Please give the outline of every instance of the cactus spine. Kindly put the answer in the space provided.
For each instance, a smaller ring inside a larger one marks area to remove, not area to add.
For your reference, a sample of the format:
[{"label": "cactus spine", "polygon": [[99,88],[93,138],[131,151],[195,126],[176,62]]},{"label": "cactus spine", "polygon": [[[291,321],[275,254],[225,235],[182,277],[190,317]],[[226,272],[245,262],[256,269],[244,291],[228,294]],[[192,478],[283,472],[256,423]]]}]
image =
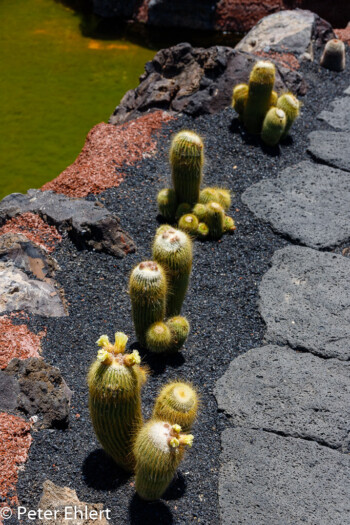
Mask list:
[{"label": "cactus spine", "polygon": [[261,137],[264,143],[270,146],[274,146],[278,144],[279,141],[283,135],[285,130],[287,121],[285,112],[281,109],[274,107],[272,107],[268,112],[264,120],[263,125]]},{"label": "cactus spine", "polygon": [[153,245],[153,257],[155,261],[161,265],[166,273],[169,287],[166,299],[166,312],[167,316],[171,316],[180,314],[182,306],[188,286],[192,265],[192,242],[189,236],[185,232],[173,228],[169,226],[167,230],[162,230],[162,234],[156,234]]},{"label": "cactus spine", "polygon": [[286,137],[291,127],[296,119],[299,115],[300,109],[300,104],[297,98],[291,93],[287,93],[280,96],[277,102],[277,108],[282,109],[286,116],[286,123],[284,131],[282,137]]},{"label": "cactus spine", "polygon": [[321,66],[330,70],[338,72],[343,71],[345,68],[346,59],[345,46],[344,42],[338,39],[332,39],[326,43],[320,62]]},{"label": "cactus spine", "polygon": [[142,346],[146,346],[146,332],[150,325],[158,321],[162,321],[165,315],[166,304],[167,284],[164,271],[160,265],[152,261],[147,261],[141,263],[135,267],[131,274],[129,284],[129,290],[132,306],[132,313],[135,330],[138,340]]},{"label": "cactus spine", "polygon": [[182,428],[186,432],[190,431],[197,415],[198,407],[198,397],[194,388],[188,383],[175,381],[164,386],[161,391],[156,400],[153,412],[153,418],[168,421],[173,424],[178,423]]},{"label": "cactus spine", "polygon": [[271,62],[259,61],[254,66],[250,75],[249,82],[249,88],[243,116],[243,121],[246,128],[251,134],[260,134],[262,125],[265,116],[271,104],[271,99],[275,78],[275,66]]},{"label": "cactus spine", "polygon": [[183,203],[194,204],[198,201],[200,185],[202,177],[202,171],[204,162],[203,145],[201,138],[195,133],[191,131],[184,130],[179,132],[173,139],[170,150],[170,160],[172,168],[172,180],[178,202]]},{"label": "cactus spine", "polygon": [[177,201],[175,191],[167,188],[162,190],[158,193],[157,198],[158,208],[161,215],[167,220],[173,220],[176,212],[177,206]]},{"label": "cactus spine", "polygon": [[124,354],[128,337],[119,331],[115,336],[115,345],[110,344],[107,336],[101,336],[97,343],[101,348],[98,353],[97,359],[91,366],[88,374],[89,402],[90,415],[96,435],[103,448],[119,466],[129,471],[134,468],[135,461],[132,453],[133,443],[133,437],[142,425],[142,421],[140,391],[146,377],[145,373],[140,366],[140,356],[136,350],[129,354]]},{"label": "cactus spine", "polygon": [[181,434],[181,428],[178,424],[172,425],[167,422],[155,420],[151,420],[141,429],[137,436],[134,447],[134,454],[136,461],[135,474],[136,472],[135,486],[137,493],[142,499],[150,501],[158,499],[162,496],[170,483],[184,455],[184,448],[187,446],[192,447],[193,435]]}]

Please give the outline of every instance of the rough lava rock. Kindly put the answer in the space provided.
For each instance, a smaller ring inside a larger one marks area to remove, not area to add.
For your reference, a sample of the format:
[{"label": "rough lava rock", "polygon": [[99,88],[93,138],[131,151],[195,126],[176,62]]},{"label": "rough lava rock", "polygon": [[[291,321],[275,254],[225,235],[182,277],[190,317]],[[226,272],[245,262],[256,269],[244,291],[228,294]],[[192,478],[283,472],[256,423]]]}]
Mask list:
[{"label": "rough lava rock", "polygon": [[308,248],[296,246],[289,246],[274,253],[272,260],[272,267],[263,277],[259,288],[260,298],[259,308],[267,327],[267,332],[265,338],[268,343],[289,344],[292,348],[306,350],[325,358],[336,358],[346,361],[350,359],[350,259],[333,253],[324,253]]},{"label": "rough lava rock", "polygon": [[[59,369],[48,364],[42,358],[31,358],[23,360],[15,358],[9,364],[1,373],[0,378],[1,390],[7,385],[9,380],[12,380],[12,391],[17,394],[16,409],[28,416],[37,416],[38,420],[34,425],[38,428],[57,428],[62,429],[68,427],[70,402],[72,393],[63,379]],[[4,409],[2,405],[0,408]]]},{"label": "rough lava rock", "polygon": [[[46,479],[43,485],[43,492],[38,507],[43,511],[50,511],[58,517],[49,521],[54,525],[93,525],[97,523],[100,525],[109,525],[110,522],[106,519],[106,511],[103,510],[103,504],[84,503],[80,501],[75,491],[68,487],[61,487]],[[36,520],[37,525],[47,525],[47,520],[43,519]],[[66,508],[69,513],[71,508],[73,513],[71,513],[66,517]],[[74,513],[76,509],[76,519]]]},{"label": "rough lava rock", "polygon": [[271,345],[251,350],[233,360],[228,369],[216,384],[215,394],[219,410],[224,410],[232,425],[265,430],[290,436],[312,440],[329,447],[349,452],[350,388],[350,364],[334,359],[325,360],[306,352],[297,352],[288,347]]},{"label": "rough lava rock", "polygon": [[327,248],[335,246],[350,239],[350,178],[348,172],[306,161],[285,169],[277,178],[265,179],[247,189],[242,196],[242,200],[256,216],[268,222],[274,230],[312,248]]},{"label": "rough lava rock", "polygon": [[60,229],[68,231],[73,240],[80,245],[109,253],[117,257],[123,257],[126,253],[135,252],[135,246],[130,236],[120,228],[120,222],[117,216],[111,213],[99,202],[93,202],[83,199],[74,199],[51,191],[29,190],[26,194],[15,193],[7,196],[0,203],[0,224],[13,217],[25,212],[33,212],[38,214],[45,220],[52,223]]},{"label": "rough lava rock", "polygon": [[[173,112],[184,112],[194,117],[202,114],[215,113],[231,105],[232,89],[235,84],[248,81],[250,70],[258,58],[254,55],[223,46],[216,46],[208,48],[194,48],[188,43],[183,43],[159,51],[152,60],[145,65],[145,72],[140,78],[140,85],[135,89],[127,92],[108,121],[113,124],[119,124],[131,119],[137,118],[141,114],[150,110],[161,109]],[[276,88],[280,90],[289,89],[296,93],[304,92],[305,86],[301,74],[286,67],[280,63],[276,62],[277,71],[276,80]]]},{"label": "rough lava rock", "polygon": [[335,27],[343,27],[345,22],[350,19],[350,5],[342,0],[264,0],[264,2],[257,2],[257,0],[177,0],[176,2],[168,0],[93,0],[92,4],[95,13],[105,18],[116,17],[124,19],[131,19],[149,26],[158,27],[167,27],[190,28],[223,32],[233,32],[242,34],[248,31],[262,18],[282,10],[299,8],[309,9],[330,22]]},{"label": "rough lava rock", "polygon": [[283,11],[264,17],[237,45],[235,49],[250,53],[289,53],[301,57],[307,53],[309,57],[313,59],[315,45],[319,47],[332,38],[336,38],[330,24],[315,14],[307,10],[296,9]]},{"label": "rough lava rock", "polygon": [[314,131],[309,134],[310,143],[307,149],[314,159],[318,161],[343,170],[350,171],[350,132],[321,130],[322,131]]},{"label": "rough lava rock", "polygon": [[303,524],[316,525],[344,525],[350,523],[350,502],[348,496],[350,489],[350,456],[306,440],[281,436],[262,431],[239,428],[229,428],[222,433],[222,449],[219,482],[219,497],[222,525],[299,525]]},{"label": "rough lava rock", "polygon": [[331,110],[325,110],[320,113],[318,117],[319,119],[324,121],[334,128],[345,131],[350,131],[350,97],[347,96],[342,98],[334,100],[331,104]]}]

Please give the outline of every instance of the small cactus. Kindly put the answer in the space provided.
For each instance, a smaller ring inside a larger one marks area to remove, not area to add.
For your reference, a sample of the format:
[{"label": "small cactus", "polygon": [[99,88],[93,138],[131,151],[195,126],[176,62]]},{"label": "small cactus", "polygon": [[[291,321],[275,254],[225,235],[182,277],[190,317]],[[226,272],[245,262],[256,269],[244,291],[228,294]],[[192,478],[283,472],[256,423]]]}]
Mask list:
[{"label": "small cactus", "polygon": [[277,102],[277,108],[282,109],[286,116],[286,125],[282,137],[286,137],[290,129],[296,119],[299,115],[300,109],[300,104],[297,98],[291,93],[287,93],[280,96]]},{"label": "small cactus", "polygon": [[272,106],[276,106],[277,104],[278,99],[278,95],[276,91],[272,91],[271,94],[269,104],[270,108]]},{"label": "small cactus", "polygon": [[190,204],[186,203],[182,203],[177,207],[175,215],[176,220],[179,220],[182,216],[186,214],[191,213],[192,209],[192,207]]},{"label": "small cactus", "polygon": [[138,433],[133,450],[136,461],[135,475],[135,488],[138,495],[143,499],[149,501],[159,499],[163,494],[169,485],[184,455],[184,450],[186,446],[192,447],[193,435],[182,434],[180,425],[176,424],[172,425],[167,422],[155,420],[150,420]]},{"label": "small cactus", "polygon": [[228,233],[233,233],[236,229],[235,223],[233,219],[233,218],[230,217],[226,215],[224,221],[224,231]]},{"label": "small cactus", "polygon": [[196,234],[198,227],[199,221],[198,223],[198,218],[193,214],[186,214],[181,217],[178,223],[178,225],[179,229],[191,235],[192,233],[192,235]]},{"label": "small cactus", "polygon": [[130,354],[124,354],[128,337],[119,331],[115,336],[115,345],[111,344],[106,335],[100,337],[97,343],[100,347],[96,360],[91,366],[88,374],[89,402],[90,415],[96,435],[103,448],[113,459],[117,464],[126,470],[131,471],[134,467],[135,461],[132,453],[133,443],[133,437],[142,425],[141,402],[140,393],[141,387],[146,379],[146,373],[140,366],[140,357],[136,349]]},{"label": "small cactus", "polygon": [[153,257],[165,270],[169,287],[166,299],[166,312],[167,316],[180,315],[182,304],[184,300],[188,286],[192,265],[192,242],[189,236],[184,232],[170,226],[164,231],[163,229],[161,234],[156,234],[153,244]]},{"label": "small cactus", "polygon": [[254,66],[250,75],[249,82],[249,88],[243,116],[243,121],[246,128],[249,133],[256,134],[260,133],[265,116],[271,105],[271,96],[273,89],[275,78],[275,67],[273,63],[264,61],[258,61]]},{"label": "small cactus", "polygon": [[192,212],[197,218],[200,222],[205,220],[206,212],[206,207],[204,204],[198,203],[193,207]]},{"label": "small cactus", "polygon": [[203,143],[201,139],[196,133],[186,130],[181,131],[173,138],[170,150],[170,160],[172,168],[172,179],[177,199],[179,203],[185,203],[194,204],[198,201],[200,184],[202,179],[202,171],[204,162]]},{"label": "small cactus", "polygon": [[156,400],[153,412],[153,419],[158,419],[168,421],[173,424],[178,423],[182,428],[186,432],[190,431],[197,416],[198,406],[198,396],[195,390],[190,384],[182,382],[175,381],[164,386],[161,391]]},{"label": "small cactus", "polygon": [[164,271],[159,263],[151,261],[145,261],[137,265],[132,271],[129,282],[129,290],[132,306],[132,314],[136,335],[141,345],[146,346],[146,332],[150,325],[164,319],[166,308],[167,283]]},{"label": "small cactus", "polygon": [[154,353],[167,353],[171,347],[172,343],[172,335],[170,330],[166,323],[160,321],[151,325],[148,329],[146,333],[146,345],[149,350]]},{"label": "small cactus", "polygon": [[239,84],[234,87],[233,92],[232,102],[232,106],[238,114],[240,118],[241,117],[242,117],[247,99],[248,95],[248,92],[249,88],[247,84]]},{"label": "small cactus", "polygon": [[161,215],[167,220],[171,221],[174,219],[177,207],[177,200],[176,195],[174,190],[166,188],[161,190],[158,194],[157,197],[158,208]]},{"label": "small cactus", "polygon": [[171,346],[169,349],[170,352],[176,352],[180,350],[184,344],[187,339],[189,333],[190,327],[188,322],[186,318],[181,316],[176,316],[169,318],[166,324],[171,334]]},{"label": "small cactus", "polygon": [[219,196],[217,191],[216,188],[210,187],[208,187],[201,190],[199,197],[199,203],[202,204],[207,204],[210,202],[219,202]]},{"label": "small cactus", "polygon": [[215,189],[218,195],[218,201],[217,201],[223,208],[226,211],[230,208],[231,204],[231,194],[229,190],[222,188],[217,187]]},{"label": "small cactus", "polygon": [[263,125],[261,136],[264,143],[270,146],[274,146],[277,145],[284,133],[287,121],[285,113],[283,110],[275,107],[272,107],[268,112],[264,120]]},{"label": "small cactus", "polygon": [[345,46],[344,42],[338,39],[332,39],[326,43],[320,62],[321,66],[330,70],[338,72],[343,71],[345,68],[346,59]]},{"label": "small cactus", "polygon": [[197,236],[201,239],[204,240],[208,238],[209,234],[209,230],[208,226],[204,222],[200,222],[198,226],[197,232]]},{"label": "small cactus", "polygon": [[224,233],[224,227],[225,215],[224,211],[222,207],[219,203],[215,202],[210,202],[207,206],[207,210],[206,223],[209,229],[209,236],[213,239],[220,239]]}]

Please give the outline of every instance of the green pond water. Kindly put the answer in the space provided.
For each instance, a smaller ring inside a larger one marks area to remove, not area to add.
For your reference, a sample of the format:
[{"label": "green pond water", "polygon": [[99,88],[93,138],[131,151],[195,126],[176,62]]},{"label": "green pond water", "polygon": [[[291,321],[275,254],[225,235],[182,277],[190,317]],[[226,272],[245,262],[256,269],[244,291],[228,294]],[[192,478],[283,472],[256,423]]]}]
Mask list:
[{"label": "green pond water", "polygon": [[127,90],[138,85],[138,77],[143,72],[144,64],[154,56],[155,52],[122,39],[116,40],[96,39],[83,36],[81,29],[81,18],[71,9],[53,0],[0,0],[0,44],[1,48],[0,71],[0,199],[11,192],[24,192],[29,188],[37,188],[55,177],[75,160],[84,143],[87,132],[98,122],[107,121],[109,116]]}]

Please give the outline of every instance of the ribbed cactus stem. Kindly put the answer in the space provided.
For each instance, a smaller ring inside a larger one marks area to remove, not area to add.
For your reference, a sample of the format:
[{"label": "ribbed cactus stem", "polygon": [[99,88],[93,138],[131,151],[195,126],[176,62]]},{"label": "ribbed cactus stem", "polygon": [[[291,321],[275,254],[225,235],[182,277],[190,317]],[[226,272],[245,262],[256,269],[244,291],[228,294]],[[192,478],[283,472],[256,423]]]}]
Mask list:
[{"label": "ribbed cactus stem", "polygon": [[343,71],[345,68],[346,59],[345,46],[344,42],[338,39],[332,39],[326,43],[320,62],[321,66],[330,70],[338,72]]},{"label": "ribbed cactus stem", "polygon": [[132,306],[132,314],[136,335],[141,345],[146,346],[146,333],[149,326],[156,322],[163,320],[165,315],[166,307],[167,286],[166,277],[163,269],[159,263],[151,261],[145,261],[136,266],[131,274],[129,284],[129,290]]},{"label": "ribbed cactus stem", "polygon": [[170,227],[169,227],[160,234],[156,234],[153,245],[153,257],[155,261],[161,265],[166,273],[168,285],[168,291],[166,299],[166,312],[167,316],[171,316],[180,314],[182,305],[187,291],[192,265],[192,242],[189,236],[183,231]]},{"label": "ribbed cactus stem", "polygon": [[172,142],[170,150],[170,159],[172,170],[172,180],[178,202],[183,203],[194,204],[198,201],[200,184],[202,177],[202,171],[204,162],[203,143],[201,139],[196,133],[187,130],[183,130],[176,135]]},{"label": "ribbed cactus stem", "polygon": [[207,206],[207,210],[206,223],[209,229],[209,234],[212,239],[220,239],[225,231],[224,228],[225,215],[224,211],[222,207],[219,203],[215,202],[210,202]]},{"label": "ribbed cactus stem", "polygon": [[184,455],[185,446],[192,447],[193,436],[182,433],[181,426],[177,424],[172,425],[168,422],[156,420],[151,420],[141,429],[137,436],[134,447],[134,454],[136,461],[135,476],[135,487],[138,494],[142,499],[149,501],[158,499],[162,496],[169,485]]},{"label": "ribbed cactus stem", "polygon": [[251,134],[258,134],[260,133],[265,116],[271,105],[271,96],[275,80],[275,66],[271,62],[259,61],[254,66],[250,75],[249,82],[249,88],[243,116],[243,121],[246,128]]},{"label": "ribbed cactus stem", "polygon": [[198,396],[196,391],[191,384],[188,383],[175,381],[164,386],[161,391],[156,400],[153,412],[153,418],[168,421],[171,423],[178,423],[182,428],[186,432],[190,431],[197,416],[198,406]]},{"label": "ribbed cactus stem", "polygon": [[193,207],[192,213],[198,218],[198,220],[201,222],[205,220],[206,212],[206,208],[204,204],[198,203]]},{"label": "ribbed cactus stem", "polygon": [[284,111],[280,108],[272,107],[268,112],[263,123],[261,137],[264,143],[270,146],[274,146],[277,145],[284,133],[287,122],[286,116]]},{"label": "ribbed cactus stem", "polygon": [[141,402],[140,393],[141,387],[146,378],[146,373],[140,366],[140,357],[136,349],[130,354],[124,354],[127,338],[123,333],[117,332],[114,345],[108,342],[108,336],[103,336],[97,342],[101,347],[98,353],[96,361],[91,366],[88,374],[89,402],[90,415],[95,432],[98,439],[104,449],[120,467],[129,471],[133,470],[135,463],[132,451],[133,447],[134,437],[142,425]]},{"label": "ribbed cactus stem", "polygon": [[277,104],[277,108],[282,109],[286,116],[286,123],[284,131],[282,137],[286,137],[292,125],[299,115],[300,109],[300,103],[296,97],[291,93],[285,93],[278,98]]}]

